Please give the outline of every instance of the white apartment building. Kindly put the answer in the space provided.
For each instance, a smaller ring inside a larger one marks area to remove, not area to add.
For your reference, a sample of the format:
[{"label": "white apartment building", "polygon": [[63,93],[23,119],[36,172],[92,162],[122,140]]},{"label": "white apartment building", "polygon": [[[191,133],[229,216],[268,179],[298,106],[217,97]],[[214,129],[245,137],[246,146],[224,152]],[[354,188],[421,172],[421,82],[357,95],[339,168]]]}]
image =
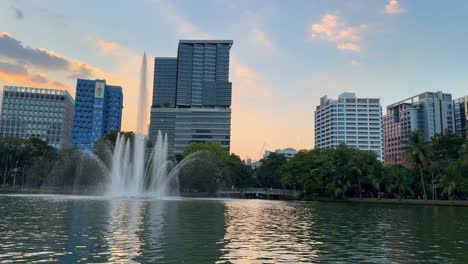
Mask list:
[{"label": "white apartment building", "polygon": [[320,105],[316,107],[315,116],[315,148],[334,148],[342,144],[357,148],[361,150],[370,150],[376,153],[379,160],[383,161],[383,141],[382,118],[382,110],[379,98],[357,98],[355,93],[342,93],[336,100],[329,99],[325,96],[320,99]]}]

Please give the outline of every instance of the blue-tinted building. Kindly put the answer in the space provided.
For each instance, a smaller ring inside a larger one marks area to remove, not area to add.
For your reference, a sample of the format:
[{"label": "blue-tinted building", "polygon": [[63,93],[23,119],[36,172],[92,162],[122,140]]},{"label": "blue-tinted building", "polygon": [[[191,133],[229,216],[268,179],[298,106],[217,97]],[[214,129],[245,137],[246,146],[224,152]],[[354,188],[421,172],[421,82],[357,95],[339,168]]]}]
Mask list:
[{"label": "blue-tinted building", "polygon": [[72,143],[82,150],[92,150],[94,142],[108,132],[115,130],[120,131],[123,105],[123,99],[122,88],[119,86],[107,85],[105,80],[92,80],[78,79],[77,83],[75,101],[75,111],[73,120],[72,137]]},{"label": "blue-tinted building", "polygon": [[229,150],[230,146],[231,107],[232,84],[229,80],[229,70],[230,50],[233,44],[233,40],[180,40],[178,48],[177,57],[155,57],[153,96],[149,134],[150,141],[154,142],[159,131],[167,135],[169,154],[182,154],[186,147],[193,142],[202,143],[208,141],[215,142]]}]

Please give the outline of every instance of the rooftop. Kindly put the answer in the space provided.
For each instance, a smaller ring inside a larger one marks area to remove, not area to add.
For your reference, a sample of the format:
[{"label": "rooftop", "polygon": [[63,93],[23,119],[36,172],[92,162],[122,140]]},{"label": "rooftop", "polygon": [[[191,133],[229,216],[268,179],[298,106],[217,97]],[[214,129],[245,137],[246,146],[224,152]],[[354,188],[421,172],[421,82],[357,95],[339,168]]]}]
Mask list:
[{"label": "rooftop", "polygon": [[179,40],[179,44],[182,43],[207,43],[218,44],[216,43],[231,44],[231,45],[233,44],[233,40]]}]

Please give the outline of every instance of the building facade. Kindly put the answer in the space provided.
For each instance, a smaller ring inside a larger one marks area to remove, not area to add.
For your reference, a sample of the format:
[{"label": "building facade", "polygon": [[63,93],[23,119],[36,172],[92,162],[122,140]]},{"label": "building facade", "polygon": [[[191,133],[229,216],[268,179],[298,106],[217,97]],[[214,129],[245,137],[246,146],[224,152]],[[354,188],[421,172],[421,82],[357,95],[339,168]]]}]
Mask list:
[{"label": "building facade", "polygon": [[108,132],[115,130],[120,131],[121,125],[123,102],[122,88],[119,86],[107,85],[105,80],[93,80],[77,79],[75,106],[75,111],[73,119],[72,140],[73,145],[75,145],[81,150],[92,150],[94,142]]},{"label": "building facade", "polygon": [[379,98],[357,98],[354,93],[343,93],[335,100],[329,99],[325,96],[320,99],[320,105],[316,107],[315,116],[315,148],[335,148],[341,144],[345,144],[352,147],[362,150],[367,150],[375,152],[379,160],[383,160],[383,142],[382,119],[382,110]]},{"label": "building facade", "polygon": [[405,157],[405,148],[410,132],[416,130],[420,131],[423,136],[425,141],[429,141],[435,134],[443,134],[447,132],[454,132],[454,121],[452,104],[452,95],[440,92],[427,92],[414,96],[388,106],[387,107],[387,113],[384,117],[384,134],[385,164],[403,164],[406,162]]},{"label": "building facade", "polygon": [[459,135],[468,139],[468,96],[466,96],[454,100],[453,103],[454,114],[455,132]]},{"label": "building facade", "polygon": [[153,97],[150,122],[149,138],[154,144],[158,131],[167,134],[169,154],[182,154],[186,147],[193,142],[202,143],[208,141],[216,142],[229,150],[230,146],[231,111],[230,107],[231,103],[232,85],[229,81],[229,55],[233,40],[180,40],[178,50],[178,56],[174,58],[155,58]]},{"label": "building facade", "polygon": [[[293,157],[298,153],[298,151],[292,148],[287,148],[283,149],[278,149],[274,151],[274,153],[285,156],[288,160]],[[269,157],[268,156],[273,152],[266,150],[263,156],[264,159]]]},{"label": "building facade", "polygon": [[56,148],[67,148],[71,146],[71,141],[72,121],[74,109],[74,102],[72,97],[66,90],[49,89],[25,87],[9,86],[5,86],[3,92],[2,108],[0,122],[0,136],[5,137],[18,137],[25,138],[36,137],[48,142],[48,144]]}]

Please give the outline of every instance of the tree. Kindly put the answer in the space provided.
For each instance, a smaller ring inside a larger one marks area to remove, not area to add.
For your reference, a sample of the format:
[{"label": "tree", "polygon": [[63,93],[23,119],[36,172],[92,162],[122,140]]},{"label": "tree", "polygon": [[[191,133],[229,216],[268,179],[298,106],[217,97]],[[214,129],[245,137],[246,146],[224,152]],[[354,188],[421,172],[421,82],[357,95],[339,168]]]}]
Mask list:
[{"label": "tree", "polygon": [[466,194],[468,191],[468,141],[461,146],[459,153],[459,158],[455,161],[450,164],[444,174],[441,178],[439,184],[442,189],[442,195],[447,195],[448,199],[452,200],[455,193],[459,191]]},{"label": "tree", "polygon": [[427,195],[425,187],[423,168],[424,164],[427,162],[428,156],[427,145],[426,145],[422,136],[419,131],[415,130],[410,133],[406,148],[406,155],[408,160],[415,168],[419,170],[421,187],[423,191],[423,195],[424,199],[427,199]]},{"label": "tree", "polygon": [[185,159],[192,159],[193,163],[189,161],[180,174],[180,185],[182,190],[193,192],[207,192],[213,194],[220,189],[240,188],[252,186],[254,181],[252,169],[243,163],[239,156],[229,153],[225,148],[214,142],[205,142],[203,143],[192,143],[185,149],[184,154]]},{"label": "tree", "polygon": [[268,157],[261,160],[261,166],[257,168],[256,173],[257,180],[259,187],[264,188],[282,188],[281,179],[281,174],[280,170],[281,166],[287,162],[286,156],[272,152]]},{"label": "tree", "polygon": [[301,150],[293,157],[287,162],[280,167],[281,182],[284,187],[291,188],[302,185],[302,189],[306,192],[317,193],[320,191],[321,181],[318,168],[320,167],[319,156],[320,150]]},{"label": "tree", "polygon": [[386,183],[386,190],[389,192],[397,192],[399,201],[403,195],[407,193],[413,194],[413,192],[410,187],[411,183],[411,172],[407,168],[397,165],[385,165],[384,168],[384,172]]},{"label": "tree", "polygon": [[458,151],[464,142],[464,139],[457,134],[446,132],[448,133],[434,135],[429,144],[428,152],[429,160],[427,168],[431,175],[432,187],[432,196],[435,201],[437,194],[437,183],[444,174],[451,163],[460,157],[459,151]]}]

